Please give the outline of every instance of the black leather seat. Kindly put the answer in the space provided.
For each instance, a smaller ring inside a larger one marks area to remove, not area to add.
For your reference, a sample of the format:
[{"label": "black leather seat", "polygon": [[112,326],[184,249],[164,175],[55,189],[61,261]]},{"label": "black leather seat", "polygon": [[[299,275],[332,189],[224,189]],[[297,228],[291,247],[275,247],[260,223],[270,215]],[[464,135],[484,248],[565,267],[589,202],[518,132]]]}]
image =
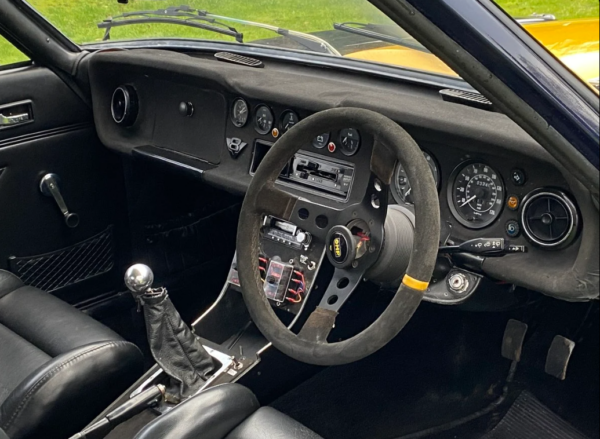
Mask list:
[{"label": "black leather seat", "polygon": [[227,384],[210,389],[187,401],[168,413],[158,418],[147,426],[134,439],[318,439],[322,438],[301,424],[287,416],[269,407],[261,408],[254,394],[245,387],[235,384]]},{"label": "black leather seat", "polygon": [[138,348],[88,316],[56,298],[35,288],[24,286],[22,282],[10,273],[0,271],[0,427],[10,439],[49,438],[64,439],[80,430],[130,386],[141,375],[143,358]]}]

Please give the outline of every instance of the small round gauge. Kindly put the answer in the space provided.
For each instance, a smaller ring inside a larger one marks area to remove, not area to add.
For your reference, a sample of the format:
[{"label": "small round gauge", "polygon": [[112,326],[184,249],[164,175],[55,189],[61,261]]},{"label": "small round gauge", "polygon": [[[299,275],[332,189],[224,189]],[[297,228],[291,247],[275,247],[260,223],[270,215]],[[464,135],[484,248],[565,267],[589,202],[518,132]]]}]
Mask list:
[{"label": "small round gauge", "polygon": [[[412,188],[405,170],[399,162],[395,172],[394,183],[395,185],[392,191],[392,193],[397,202],[413,205],[414,203],[414,199],[412,193]],[[423,152],[423,153],[432,172],[435,180],[436,186],[439,188],[441,180],[441,174],[437,163],[433,157],[427,152]]]},{"label": "small round gauge", "polygon": [[341,147],[340,149],[343,154],[347,156],[351,156],[355,155],[358,151],[361,144],[361,140],[359,132],[355,129],[350,128],[348,129],[343,129],[340,133],[340,143]]},{"label": "small round gauge", "polygon": [[270,133],[274,126],[275,121],[273,113],[270,108],[265,105],[261,105],[256,109],[255,124],[255,129],[258,133],[262,135],[266,135]]},{"label": "small round gauge", "polygon": [[281,129],[283,134],[287,133],[293,126],[297,124],[300,120],[299,116],[294,112],[292,111],[287,111],[282,115],[281,122]]},{"label": "small round gauge", "polygon": [[324,133],[324,134],[317,136],[313,141],[313,146],[318,149],[322,149],[326,147],[328,145],[330,137],[330,133]]},{"label": "small round gauge", "polygon": [[236,127],[240,128],[245,126],[249,118],[249,107],[246,101],[240,98],[235,101],[232,110],[232,122]]},{"label": "small round gauge", "polygon": [[480,229],[491,225],[501,214],[504,204],[505,187],[502,178],[499,173],[489,166],[481,163],[471,163],[458,168],[453,175],[453,184],[448,188],[449,204],[452,211],[457,220],[465,226],[474,229]]}]

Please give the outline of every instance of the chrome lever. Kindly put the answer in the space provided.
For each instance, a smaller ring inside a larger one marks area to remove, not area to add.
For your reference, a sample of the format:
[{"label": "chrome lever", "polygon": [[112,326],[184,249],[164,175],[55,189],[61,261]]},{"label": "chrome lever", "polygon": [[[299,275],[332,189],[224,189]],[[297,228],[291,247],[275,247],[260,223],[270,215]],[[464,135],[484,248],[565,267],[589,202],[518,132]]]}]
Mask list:
[{"label": "chrome lever", "polygon": [[26,123],[30,121],[30,113],[24,113],[10,116],[6,116],[0,112],[0,127],[9,127],[18,125]]},{"label": "chrome lever", "polygon": [[0,130],[16,127],[34,122],[33,113],[32,101],[27,100],[4,105],[0,105]]},{"label": "chrome lever", "polygon": [[80,220],[78,214],[69,212],[69,210],[60,191],[60,178],[55,174],[47,174],[42,179],[40,183],[40,190],[42,194],[49,197],[53,197],[64,217],[66,225],[70,228],[74,228],[78,227]]}]

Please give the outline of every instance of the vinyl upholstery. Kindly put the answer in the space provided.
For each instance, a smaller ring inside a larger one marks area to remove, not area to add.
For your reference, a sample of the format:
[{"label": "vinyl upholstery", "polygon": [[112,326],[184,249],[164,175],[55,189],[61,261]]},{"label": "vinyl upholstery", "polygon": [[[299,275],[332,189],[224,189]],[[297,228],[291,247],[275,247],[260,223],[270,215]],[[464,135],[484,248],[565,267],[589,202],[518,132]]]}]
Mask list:
[{"label": "vinyl upholstery", "polygon": [[261,408],[255,396],[249,389],[237,384],[227,384],[210,389],[187,401],[170,412],[158,418],[142,430],[134,439],[296,439],[322,439],[318,435],[296,421],[272,408],[265,407]]},{"label": "vinyl upholstery", "polygon": [[0,271],[0,428],[12,439],[44,438],[48,439],[68,437],[82,428],[132,384],[142,371],[142,356],[138,348],[90,317],[51,295],[23,284],[19,279],[7,272]]}]

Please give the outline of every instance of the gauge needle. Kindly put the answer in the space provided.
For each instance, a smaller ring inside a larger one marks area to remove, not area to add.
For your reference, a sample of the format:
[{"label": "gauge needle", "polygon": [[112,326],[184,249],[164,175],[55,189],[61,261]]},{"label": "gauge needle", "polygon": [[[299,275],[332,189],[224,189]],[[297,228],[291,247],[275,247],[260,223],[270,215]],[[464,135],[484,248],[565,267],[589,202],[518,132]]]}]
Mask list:
[{"label": "gauge needle", "polygon": [[464,203],[460,206],[460,208],[464,207],[470,203],[478,197],[475,195],[469,199]]}]

